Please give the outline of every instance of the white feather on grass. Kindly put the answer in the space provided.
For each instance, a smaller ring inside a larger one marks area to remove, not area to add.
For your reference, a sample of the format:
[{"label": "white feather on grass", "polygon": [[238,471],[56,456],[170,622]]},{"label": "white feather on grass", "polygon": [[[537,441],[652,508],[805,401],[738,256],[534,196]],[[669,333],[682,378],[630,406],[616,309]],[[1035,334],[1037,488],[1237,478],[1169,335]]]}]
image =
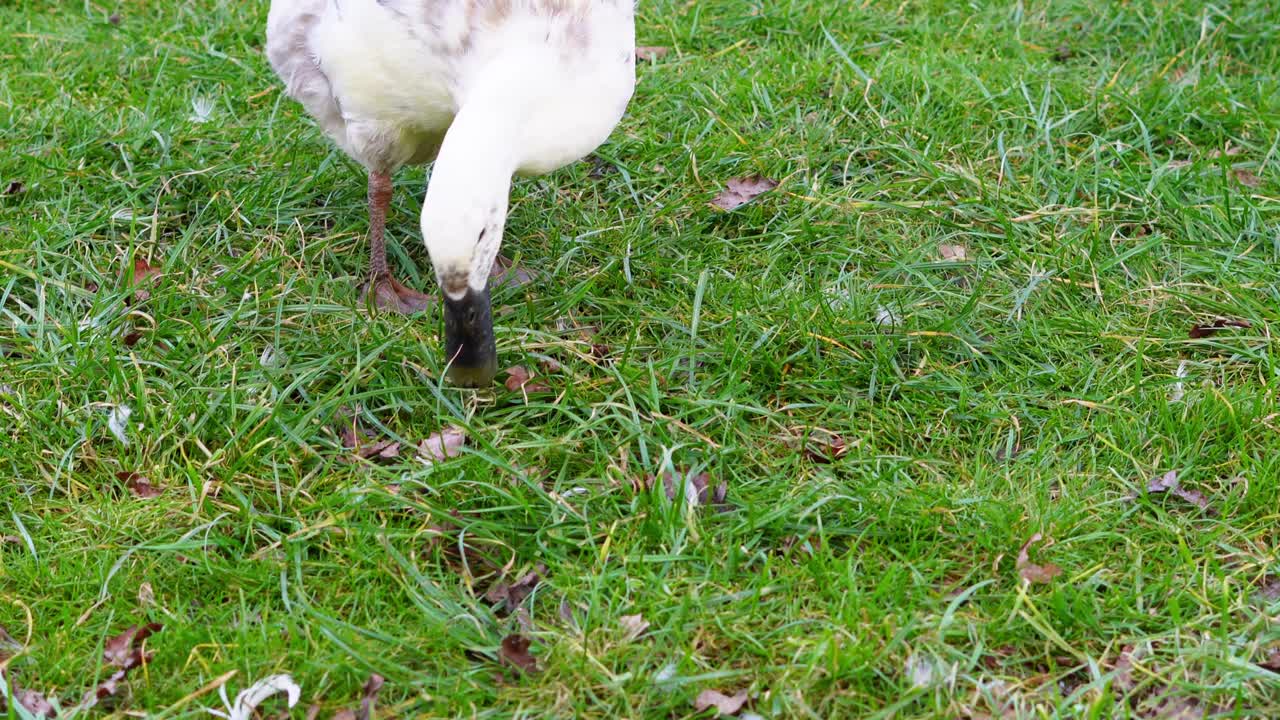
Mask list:
[{"label": "white feather on grass", "polygon": [[234,704],[228,700],[225,684],[219,688],[219,693],[227,712],[206,708],[210,714],[228,720],[252,720],[256,708],[268,698],[276,694],[283,693],[287,695],[288,707],[292,708],[300,699],[301,689],[288,674],[277,674],[262,678],[251,686],[237,694]]},{"label": "white feather on grass", "polygon": [[131,408],[125,405],[117,405],[112,407],[108,417],[108,428],[120,443],[125,446],[129,445],[129,440],[127,436],[128,422],[132,412]]}]

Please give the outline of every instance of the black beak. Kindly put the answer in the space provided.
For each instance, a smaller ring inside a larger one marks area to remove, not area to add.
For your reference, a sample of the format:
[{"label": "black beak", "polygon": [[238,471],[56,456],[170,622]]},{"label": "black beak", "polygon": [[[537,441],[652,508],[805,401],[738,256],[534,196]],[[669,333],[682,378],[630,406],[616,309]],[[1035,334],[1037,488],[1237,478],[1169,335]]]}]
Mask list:
[{"label": "black beak", "polygon": [[448,365],[447,376],[453,384],[463,387],[482,387],[491,384],[497,373],[496,347],[491,314],[490,294],[488,288],[481,291],[468,288],[465,295],[456,300],[444,295],[445,348]]}]

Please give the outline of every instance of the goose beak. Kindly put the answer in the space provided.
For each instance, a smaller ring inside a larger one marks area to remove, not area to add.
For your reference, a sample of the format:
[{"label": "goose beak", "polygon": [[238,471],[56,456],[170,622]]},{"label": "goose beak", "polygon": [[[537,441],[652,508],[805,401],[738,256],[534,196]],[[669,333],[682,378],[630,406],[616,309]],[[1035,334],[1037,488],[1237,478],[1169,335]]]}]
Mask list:
[{"label": "goose beak", "polygon": [[488,288],[479,291],[468,287],[465,293],[457,300],[444,293],[444,314],[446,359],[448,363],[447,376],[452,384],[463,387],[485,387],[492,383],[497,373],[496,346],[491,313],[490,294]]}]

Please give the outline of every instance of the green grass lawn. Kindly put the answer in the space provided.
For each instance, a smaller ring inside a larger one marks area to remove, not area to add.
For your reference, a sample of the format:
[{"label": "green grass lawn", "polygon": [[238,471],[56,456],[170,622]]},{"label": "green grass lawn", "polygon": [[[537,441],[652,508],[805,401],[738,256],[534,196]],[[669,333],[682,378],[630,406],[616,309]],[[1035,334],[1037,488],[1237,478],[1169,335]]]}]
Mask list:
[{"label": "green grass lawn", "polygon": [[[290,673],[323,719],[357,704],[366,677],[381,673],[380,717],[692,718],[701,691],[748,692],[747,712],[766,718],[1280,717],[1280,172],[1280,5],[1257,0],[983,1],[643,0],[638,42],[672,49],[641,67],[630,114],[594,159],[515,186],[504,251],[537,279],[495,293],[501,366],[527,366],[550,392],[462,391],[442,383],[441,317],[371,316],[357,299],[366,260],[365,178],[281,92],[261,53],[267,2],[14,2],[0,8],[0,536],[0,659],[8,685],[39,691],[67,708],[116,669],[103,661],[104,643],[133,624],[164,624],[144,645],[153,657],[89,715],[196,717],[268,673]],[[401,278],[436,291],[417,221],[426,175],[421,167],[398,174],[389,233]],[[730,178],[760,174],[781,184],[732,213],[708,205]],[[666,497],[664,471],[727,485],[726,507]],[[451,425],[466,431],[463,455],[431,465],[412,446]],[[497,664],[502,638],[519,632],[531,640],[539,671],[523,675]],[[352,427],[401,444],[398,456],[366,462],[342,446]],[[511,614],[501,587],[537,570],[542,580]],[[164,273],[129,286],[135,257]],[[109,424],[118,405],[131,410],[120,441]],[[1178,487],[1147,492],[1173,470]],[[137,494],[142,476],[162,492]]]}]

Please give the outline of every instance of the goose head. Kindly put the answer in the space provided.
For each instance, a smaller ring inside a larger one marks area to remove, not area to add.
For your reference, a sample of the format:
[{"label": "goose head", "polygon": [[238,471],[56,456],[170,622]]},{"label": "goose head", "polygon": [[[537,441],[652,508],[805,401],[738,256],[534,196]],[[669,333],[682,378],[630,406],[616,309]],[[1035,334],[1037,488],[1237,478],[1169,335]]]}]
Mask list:
[{"label": "goose head", "polygon": [[497,359],[488,282],[492,266],[501,246],[515,164],[486,117],[464,111],[458,115],[445,138],[433,169],[421,215],[422,232],[443,297],[445,360],[449,382],[464,387],[488,386],[497,374]]}]

